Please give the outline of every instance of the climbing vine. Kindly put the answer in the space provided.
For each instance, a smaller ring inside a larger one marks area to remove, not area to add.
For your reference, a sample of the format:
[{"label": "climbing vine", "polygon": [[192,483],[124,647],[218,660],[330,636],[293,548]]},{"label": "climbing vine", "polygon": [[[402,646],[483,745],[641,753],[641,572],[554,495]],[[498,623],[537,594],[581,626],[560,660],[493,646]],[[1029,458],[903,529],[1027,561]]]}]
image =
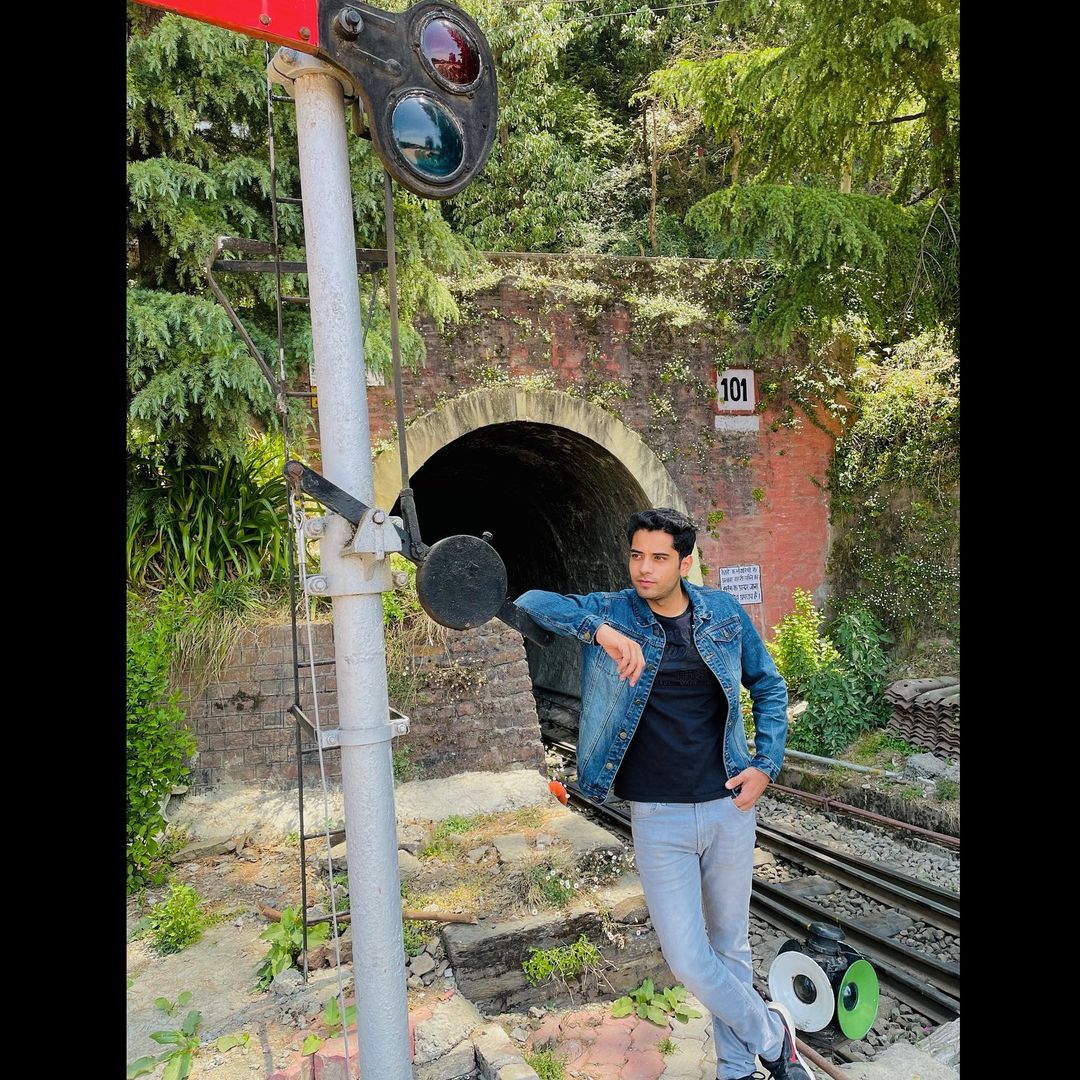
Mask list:
[{"label": "climbing vine", "polygon": [[945,333],[934,330],[862,362],[848,392],[858,415],[838,442],[829,477],[832,521],[839,529],[832,547],[829,569],[839,596],[860,596],[873,613],[900,638],[901,646],[910,648],[919,632],[958,634],[959,572],[959,362]]}]

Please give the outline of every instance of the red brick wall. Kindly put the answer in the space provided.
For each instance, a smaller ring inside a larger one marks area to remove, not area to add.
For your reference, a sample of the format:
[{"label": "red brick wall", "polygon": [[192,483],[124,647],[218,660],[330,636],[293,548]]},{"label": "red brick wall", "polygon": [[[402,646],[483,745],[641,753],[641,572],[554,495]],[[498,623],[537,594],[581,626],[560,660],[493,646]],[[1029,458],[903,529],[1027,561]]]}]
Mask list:
[{"label": "red brick wall", "polygon": [[[408,745],[411,763],[419,768],[421,778],[439,777],[472,770],[524,767],[543,769],[543,752],[526,656],[520,635],[496,620],[476,629],[447,635],[446,642],[416,650],[410,665],[423,673],[415,702],[390,702],[410,715],[410,734],[393,741],[394,750]],[[183,702],[198,743],[192,785],[201,790],[225,782],[257,782],[265,786],[296,784],[296,723],[287,710],[293,701],[291,627],[284,625],[258,628],[233,650],[221,680]],[[321,726],[334,729],[339,726],[334,665],[316,667]],[[331,623],[313,624],[315,660],[335,658]],[[314,721],[310,680],[305,667],[301,681],[301,709]],[[340,751],[328,750],[324,755],[328,779],[340,780]],[[305,785],[319,782],[318,754],[305,755]],[[303,746],[314,747],[314,741],[304,737]],[[301,661],[306,663],[306,649],[301,646]]]},{"label": "red brick wall", "polygon": [[[488,380],[494,371],[509,379],[547,374],[556,388],[585,392],[603,382],[620,379],[632,385],[631,400],[611,402],[622,422],[639,434],[664,463],[701,527],[698,540],[701,558],[708,570],[706,584],[718,584],[717,567],[750,564],[761,565],[763,604],[747,606],[756,624],[768,632],[792,606],[792,590],[801,586],[823,600],[827,590],[828,502],[824,486],[834,438],[800,414],[797,429],[779,426],[780,410],[771,407],[759,416],[758,432],[715,431],[716,400],[702,392],[715,387],[716,370],[726,343],[692,328],[680,330],[662,321],[646,325],[628,302],[616,298],[596,314],[595,301],[577,302],[515,286],[514,273],[540,265],[566,266],[568,259],[558,256],[525,259],[508,255],[495,260],[507,273],[501,282],[468,299],[473,316],[441,333],[429,320],[418,324],[428,352],[423,367],[403,374],[406,417],[414,417],[463,392],[476,389],[478,371]],[[368,389],[372,441],[394,437],[394,406],[391,386]],[[647,287],[653,260],[610,259],[593,263],[613,266],[639,289]],[[686,360],[694,385],[661,379],[662,368],[674,357]],[[780,358],[755,361],[760,402],[762,385]],[[670,402],[676,419],[657,414],[653,400]],[[729,310],[735,311],[740,295],[737,285],[729,291]],[[707,529],[708,514],[722,513],[723,519]]]}]

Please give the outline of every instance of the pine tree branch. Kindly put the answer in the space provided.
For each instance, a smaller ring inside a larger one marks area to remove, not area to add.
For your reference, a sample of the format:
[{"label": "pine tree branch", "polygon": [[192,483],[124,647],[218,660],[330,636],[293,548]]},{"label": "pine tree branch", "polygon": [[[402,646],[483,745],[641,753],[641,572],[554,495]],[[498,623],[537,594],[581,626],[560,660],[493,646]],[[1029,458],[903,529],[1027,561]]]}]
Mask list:
[{"label": "pine tree branch", "polygon": [[877,120],[868,122],[868,126],[878,126],[913,121],[928,115],[928,111],[926,110],[919,113],[906,115],[883,120]]},{"label": "pine tree branch", "polygon": [[928,187],[908,200],[902,205],[909,206],[915,205],[922,201],[935,191],[937,187]]}]

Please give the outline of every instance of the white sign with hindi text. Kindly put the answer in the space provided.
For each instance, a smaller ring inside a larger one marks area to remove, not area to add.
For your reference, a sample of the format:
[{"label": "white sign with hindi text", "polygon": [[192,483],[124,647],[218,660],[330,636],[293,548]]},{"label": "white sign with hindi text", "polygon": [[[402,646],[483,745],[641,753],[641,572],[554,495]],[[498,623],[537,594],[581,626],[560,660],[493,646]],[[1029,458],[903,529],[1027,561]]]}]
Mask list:
[{"label": "white sign with hindi text", "polygon": [[720,588],[731,593],[743,604],[762,604],[762,596],[760,574],[760,565],[740,565],[742,566],[724,567],[719,568],[720,580]]}]

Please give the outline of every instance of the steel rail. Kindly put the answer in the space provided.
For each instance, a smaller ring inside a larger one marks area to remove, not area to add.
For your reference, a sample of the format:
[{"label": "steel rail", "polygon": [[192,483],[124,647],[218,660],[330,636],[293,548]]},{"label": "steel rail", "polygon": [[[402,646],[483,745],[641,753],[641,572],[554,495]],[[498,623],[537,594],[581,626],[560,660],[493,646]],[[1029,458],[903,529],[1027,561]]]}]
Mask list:
[{"label": "steel rail", "polygon": [[[959,1016],[959,965],[943,963],[861,928],[850,920],[841,919],[830,912],[777,886],[754,878],[751,909],[758,917],[794,935],[805,935],[811,922],[824,922],[840,926],[849,941],[872,960],[883,984],[915,1009],[939,1023],[947,1022]],[[597,803],[586,795],[573,783],[567,783],[567,792],[574,800],[602,815],[627,836],[631,835],[629,816],[623,812]]]},{"label": "steel rail", "polygon": [[759,846],[814,871],[826,874],[829,878],[872,898],[903,909],[907,913],[948,933],[960,936],[959,897],[898,871],[888,869],[844,852],[833,851],[820,844],[790,832],[758,823],[757,838]]}]

